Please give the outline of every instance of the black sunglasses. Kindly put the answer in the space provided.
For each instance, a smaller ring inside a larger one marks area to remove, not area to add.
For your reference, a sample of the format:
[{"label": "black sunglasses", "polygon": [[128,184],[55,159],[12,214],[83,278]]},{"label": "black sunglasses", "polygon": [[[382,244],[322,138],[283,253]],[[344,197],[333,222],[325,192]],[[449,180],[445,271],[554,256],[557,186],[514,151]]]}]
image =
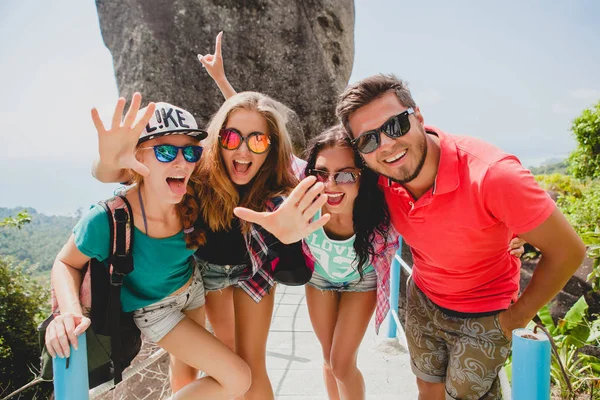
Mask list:
[{"label": "black sunglasses", "polygon": [[341,171],[335,172],[331,172],[323,170],[313,169],[309,169],[308,174],[316,177],[318,182],[322,182],[325,183],[329,181],[331,174],[334,180],[337,185],[347,184],[351,184],[356,183],[359,175],[360,177],[360,172]]},{"label": "black sunglasses", "polygon": [[357,138],[352,140],[352,143],[358,151],[364,154],[370,153],[376,150],[380,146],[381,142],[380,132],[382,132],[390,138],[398,138],[408,133],[411,127],[409,119],[409,115],[414,113],[414,109],[411,107],[405,111],[391,118],[378,128],[363,133]]}]

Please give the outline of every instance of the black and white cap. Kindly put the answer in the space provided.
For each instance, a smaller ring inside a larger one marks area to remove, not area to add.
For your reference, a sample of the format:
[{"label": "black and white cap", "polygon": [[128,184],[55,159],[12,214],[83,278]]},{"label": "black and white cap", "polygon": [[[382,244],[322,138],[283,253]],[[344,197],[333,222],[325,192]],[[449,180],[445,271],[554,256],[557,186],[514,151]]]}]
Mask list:
[{"label": "black and white cap", "polygon": [[[208,135],[206,131],[198,128],[197,122],[191,113],[183,109],[164,102],[157,102],[155,111],[152,117],[146,126],[139,139],[137,144],[162,136],[178,134],[183,134],[194,138],[199,141],[205,139]],[[145,107],[138,112],[137,118],[141,118],[147,109]]]}]

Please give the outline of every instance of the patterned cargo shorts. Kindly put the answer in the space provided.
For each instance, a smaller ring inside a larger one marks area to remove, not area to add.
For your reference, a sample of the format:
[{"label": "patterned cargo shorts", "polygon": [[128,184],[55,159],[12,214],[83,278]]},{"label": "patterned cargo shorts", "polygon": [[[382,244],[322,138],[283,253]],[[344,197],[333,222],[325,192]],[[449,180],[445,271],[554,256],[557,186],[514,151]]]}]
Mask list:
[{"label": "patterned cargo shorts", "polygon": [[504,334],[499,324],[498,314],[476,318],[462,318],[450,316],[443,312],[410,280],[407,290],[406,334],[411,358],[411,367],[417,377],[427,382],[436,383],[445,383],[446,399],[477,400],[501,399],[498,374],[510,351],[510,341]]}]

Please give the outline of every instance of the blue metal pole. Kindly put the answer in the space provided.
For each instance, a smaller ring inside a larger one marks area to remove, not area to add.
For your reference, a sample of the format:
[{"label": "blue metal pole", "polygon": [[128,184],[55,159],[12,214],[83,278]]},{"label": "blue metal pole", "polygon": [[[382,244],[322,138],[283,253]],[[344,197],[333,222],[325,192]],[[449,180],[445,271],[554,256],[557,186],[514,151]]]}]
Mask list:
[{"label": "blue metal pole", "polygon": [[[388,320],[389,320],[388,331],[388,338],[395,338],[397,335],[397,326],[395,321],[391,314],[392,310],[398,310],[399,295],[400,289],[400,275],[401,268],[400,264],[394,256],[390,269],[390,310]],[[402,237],[399,237],[399,249],[397,250],[397,254],[401,259],[402,251]]]},{"label": "blue metal pole", "polygon": [[89,391],[88,370],[87,355],[86,334],[78,335],[78,350],[75,350],[71,345],[69,358],[61,358],[57,357],[53,359],[54,391],[55,400],[81,400],[89,398]]},{"label": "blue metal pole", "polygon": [[530,329],[515,329],[513,332],[512,355],[512,400],[550,400],[550,377],[551,347],[548,337],[542,333],[534,334]]}]

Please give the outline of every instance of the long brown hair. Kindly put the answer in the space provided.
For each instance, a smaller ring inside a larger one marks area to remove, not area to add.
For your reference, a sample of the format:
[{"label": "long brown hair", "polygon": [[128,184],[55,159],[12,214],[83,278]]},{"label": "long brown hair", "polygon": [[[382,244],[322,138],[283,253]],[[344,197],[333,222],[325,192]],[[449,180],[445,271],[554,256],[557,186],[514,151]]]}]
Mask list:
[{"label": "long brown hair", "polygon": [[[291,168],[293,155],[292,144],[286,126],[285,114],[282,104],[265,95],[255,92],[243,92],[229,98],[212,118],[207,129],[208,135],[205,154],[198,170],[192,176],[191,181],[200,209],[201,215],[207,226],[213,231],[231,229],[234,207],[240,206],[264,212],[268,200],[276,196],[288,194],[298,182]],[[266,119],[271,145],[268,156],[254,178],[248,191],[242,199],[228,174],[222,158],[222,150],[218,141],[219,132],[225,125],[232,112],[240,109],[256,111]],[[242,222],[242,229],[246,232],[246,224]]]}]

